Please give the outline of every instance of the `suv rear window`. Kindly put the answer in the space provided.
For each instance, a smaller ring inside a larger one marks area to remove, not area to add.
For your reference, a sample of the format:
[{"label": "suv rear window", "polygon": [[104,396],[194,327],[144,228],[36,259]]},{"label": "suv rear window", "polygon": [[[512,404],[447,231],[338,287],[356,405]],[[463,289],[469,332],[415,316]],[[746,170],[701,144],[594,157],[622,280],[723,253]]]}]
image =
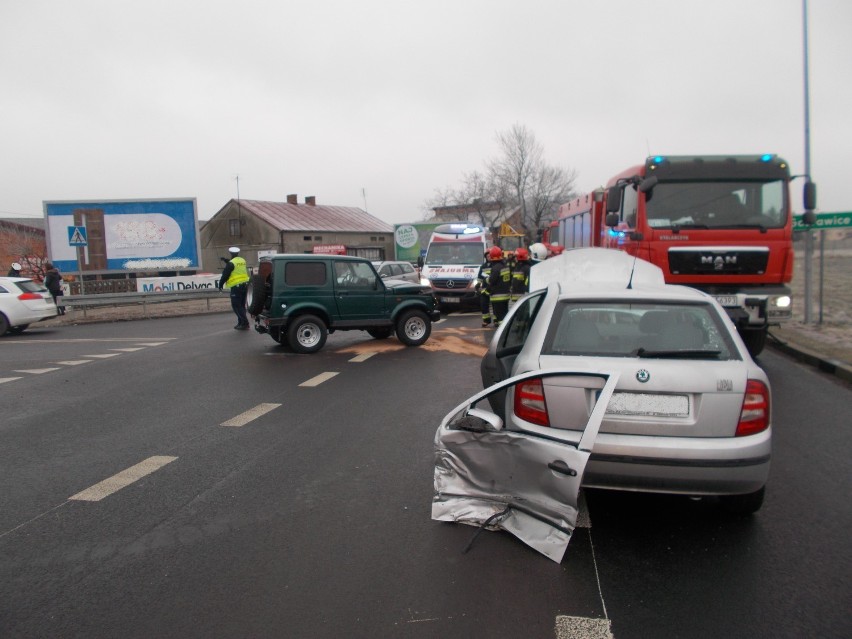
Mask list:
[{"label": "suv rear window", "polygon": [[324,262],[294,262],[286,262],[284,282],[286,286],[321,286],[326,284],[327,280],[326,266]]}]

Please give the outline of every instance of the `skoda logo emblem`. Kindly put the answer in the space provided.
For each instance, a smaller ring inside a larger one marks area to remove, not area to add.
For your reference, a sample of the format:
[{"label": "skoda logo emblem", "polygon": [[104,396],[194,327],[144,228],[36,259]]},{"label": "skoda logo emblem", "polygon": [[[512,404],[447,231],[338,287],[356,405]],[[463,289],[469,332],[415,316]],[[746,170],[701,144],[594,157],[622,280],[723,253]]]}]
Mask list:
[{"label": "skoda logo emblem", "polygon": [[645,369],[639,369],[636,374],[636,379],[641,383],[645,383],[649,381],[650,377],[650,373]]}]

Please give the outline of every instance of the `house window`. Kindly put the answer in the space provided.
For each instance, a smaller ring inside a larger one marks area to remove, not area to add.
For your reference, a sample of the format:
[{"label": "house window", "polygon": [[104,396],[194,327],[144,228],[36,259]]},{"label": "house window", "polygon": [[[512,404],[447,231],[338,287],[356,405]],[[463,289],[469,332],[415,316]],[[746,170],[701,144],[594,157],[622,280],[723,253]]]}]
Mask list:
[{"label": "house window", "polygon": [[236,236],[236,237],[240,236],[240,219],[230,219],[229,222],[229,232],[230,236]]},{"label": "house window", "polygon": [[303,236],[303,241],[311,241],[312,239],[312,237],[310,236]]}]

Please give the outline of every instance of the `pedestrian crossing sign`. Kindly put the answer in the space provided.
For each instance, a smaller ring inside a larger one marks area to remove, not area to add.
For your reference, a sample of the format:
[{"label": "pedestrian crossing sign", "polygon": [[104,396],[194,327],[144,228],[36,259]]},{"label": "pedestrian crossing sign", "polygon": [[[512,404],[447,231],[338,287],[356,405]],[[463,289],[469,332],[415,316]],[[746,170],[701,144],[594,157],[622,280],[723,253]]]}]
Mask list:
[{"label": "pedestrian crossing sign", "polygon": [[87,235],[85,226],[67,226],[68,231],[69,245],[72,246],[87,246]]}]

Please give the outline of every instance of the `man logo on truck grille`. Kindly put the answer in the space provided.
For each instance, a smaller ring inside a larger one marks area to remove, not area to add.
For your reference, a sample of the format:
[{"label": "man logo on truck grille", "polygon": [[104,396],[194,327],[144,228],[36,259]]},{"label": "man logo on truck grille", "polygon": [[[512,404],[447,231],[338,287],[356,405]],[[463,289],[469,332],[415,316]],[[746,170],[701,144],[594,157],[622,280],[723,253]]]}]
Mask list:
[{"label": "man logo on truck grille", "polygon": [[715,270],[719,271],[723,270],[724,266],[729,264],[732,265],[737,265],[737,255],[727,255],[723,256],[719,255],[701,255],[701,264],[712,264]]}]

